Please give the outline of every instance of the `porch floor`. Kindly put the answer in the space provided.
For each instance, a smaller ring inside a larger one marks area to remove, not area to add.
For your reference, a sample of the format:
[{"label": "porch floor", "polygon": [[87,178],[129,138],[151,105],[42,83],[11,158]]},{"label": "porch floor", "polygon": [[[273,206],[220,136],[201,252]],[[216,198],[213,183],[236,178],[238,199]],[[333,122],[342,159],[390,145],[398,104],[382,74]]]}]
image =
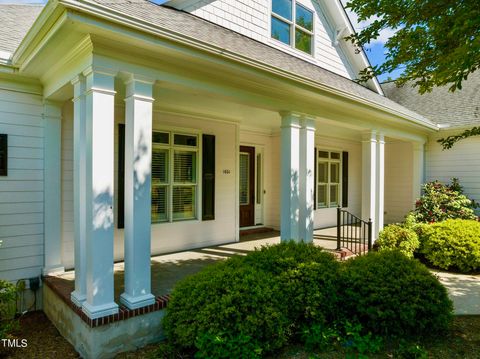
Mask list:
[{"label": "porch floor", "polygon": [[[157,256],[152,256],[151,261],[152,293],[156,296],[164,295],[171,293],[176,283],[182,279],[188,276],[196,273],[206,266],[221,260],[227,259],[235,255],[245,255],[257,248],[267,245],[277,244],[280,243],[279,231],[269,231],[271,232],[255,233],[242,236],[240,242],[196,249]],[[335,229],[328,228],[314,231],[314,244],[319,246],[329,251],[334,251],[336,248],[336,241],[328,238],[332,237]],[[124,287],[124,262],[119,262],[114,265],[115,302],[119,303],[120,295],[123,291]],[[74,291],[74,286],[75,272],[72,270],[55,276],[63,281],[62,286],[65,291]]]}]

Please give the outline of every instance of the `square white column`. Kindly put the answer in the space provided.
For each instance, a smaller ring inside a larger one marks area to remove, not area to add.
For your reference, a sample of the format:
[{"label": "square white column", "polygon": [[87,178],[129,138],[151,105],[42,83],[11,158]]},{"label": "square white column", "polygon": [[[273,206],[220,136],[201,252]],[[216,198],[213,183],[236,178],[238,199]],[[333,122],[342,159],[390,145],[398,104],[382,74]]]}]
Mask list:
[{"label": "square white column", "polygon": [[62,245],[61,240],[61,156],[61,132],[62,112],[61,103],[52,102],[47,100],[44,104],[43,120],[44,126],[44,228],[44,250],[45,256],[44,263],[43,274],[47,275],[64,271],[61,252]]},{"label": "square white column", "polygon": [[74,96],[73,100],[74,106],[74,173],[73,177],[74,205],[74,254],[75,276],[75,288],[71,295],[72,302],[80,308],[86,299],[86,252],[85,231],[86,227],[85,216],[85,186],[86,164],[85,159],[86,137],[85,114],[85,79],[83,75],[80,75],[75,78],[71,82],[74,87]]},{"label": "square white column", "polygon": [[305,242],[313,242],[314,212],[314,175],[315,157],[315,123],[313,119],[307,118],[301,118],[300,141],[300,169],[299,173],[300,191],[299,211],[300,215],[299,224],[299,239]]},{"label": "square white column", "polygon": [[385,140],[383,134],[378,134],[377,137],[376,160],[376,211],[375,220],[374,237],[377,238],[380,232],[384,226],[384,196],[385,167]]},{"label": "square white column", "polygon": [[86,167],[86,194],[85,198],[86,218],[86,299],[81,309],[92,319],[118,313],[118,305],[114,302],[113,251],[114,227],[113,205],[114,183],[114,74],[88,69],[84,74],[86,81],[85,104],[86,136],[85,157]]},{"label": "square white column", "polygon": [[281,241],[287,241],[292,240],[299,241],[299,235],[300,205],[299,203],[300,189],[300,116],[292,113],[282,113],[281,136]]},{"label": "square white column", "polygon": [[375,229],[376,205],[376,193],[377,187],[376,183],[377,175],[376,177],[377,145],[376,134],[373,130],[372,132],[364,133],[362,143],[362,219],[366,221],[371,219],[373,223],[373,229]]},{"label": "square white column", "polygon": [[126,91],[125,162],[125,223],[124,238],[125,254],[124,258],[125,264],[125,290],[120,299],[126,307],[133,309],[154,304],[155,298],[151,293],[151,270],[150,266],[151,246],[151,173],[152,151],[152,114],[153,100],[152,96],[153,82],[139,80],[131,76],[126,83]]},{"label": "square white column", "polygon": [[412,209],[415,208],[415,204],[416,200],[420,198],[421,194],[421,187],[425,180],[425,143],[421,142],[415,142],[412,144],[413,148],[413,158],[412,181],[413,181],[412,188]]}]

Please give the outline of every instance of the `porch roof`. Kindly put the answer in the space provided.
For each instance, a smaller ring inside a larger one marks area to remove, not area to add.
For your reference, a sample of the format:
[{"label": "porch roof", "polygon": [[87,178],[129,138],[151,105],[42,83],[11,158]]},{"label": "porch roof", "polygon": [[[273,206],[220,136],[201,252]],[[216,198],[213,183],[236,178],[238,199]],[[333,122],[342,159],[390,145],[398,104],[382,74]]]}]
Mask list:
[{"label": "porch roof", "polygon": [[266,65],[268,70],[277,69],[281,70],[281,75],[293,75],[298,80],[312,81],[330,91],[338,94],[367,104],[430,128],[436,128],[436,124],[423,116],[349,79],[270,46],[185,12],[153,3],[147,0],[120,0],[113,2],[109,0],[80,0],[75,3],[81,3],[96,4],[141,23],[147,23],[176,35],[181,35],[195,41],[218,48],[221,54],[233,55],[237,60],[255,65],[259,64]]}]

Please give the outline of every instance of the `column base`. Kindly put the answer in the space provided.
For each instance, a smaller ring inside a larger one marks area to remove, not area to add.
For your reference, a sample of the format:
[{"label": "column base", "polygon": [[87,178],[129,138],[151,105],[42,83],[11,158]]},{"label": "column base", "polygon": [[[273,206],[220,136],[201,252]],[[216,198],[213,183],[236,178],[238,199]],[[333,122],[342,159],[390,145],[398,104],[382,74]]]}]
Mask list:
[{"label": "column base", "polygon": [[124,305],[129,309],[133,310],[139,308],[151,305],[155,303],[155,298],[152,294],[148,294],[140,296],[134,297],[126,293],[122,293],[120,297],[120,302]]},{"label": "column base", "polygon": [[118,305],[114,302],[109,303],[101,305],[97,305],[95,306],[88,303],[89,302],[84,302],[82,306],[82,311],[91,319],[95,319],[111,315],[117,314],[119,310]]},{"label": "column base", "polygon": [[59,274],[64,273],[65,271],[65,267],[60,264],[56,265],[54,265],[46,267],[43,268],[42,272],[44,276]]},{"label": "column base", "polygon": [[71,293],[71,299],[74,304],[78,307],[82,307],[82,306],[86,299],[86,294],[81,294],[76,291],[75,291]]}]

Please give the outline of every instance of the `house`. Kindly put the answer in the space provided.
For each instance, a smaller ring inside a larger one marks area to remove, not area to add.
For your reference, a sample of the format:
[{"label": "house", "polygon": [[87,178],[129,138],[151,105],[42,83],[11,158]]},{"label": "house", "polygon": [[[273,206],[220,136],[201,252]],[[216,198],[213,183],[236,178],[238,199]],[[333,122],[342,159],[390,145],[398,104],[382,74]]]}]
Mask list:
[{"label": "house", "polygon": [[410,86],[397,87],[394,82],[384,83],[382,87],[387,97],[438,124],[440,128],[437,133],[430,135],[425,150],[426,162],[425,173],[427,181],[438,180],[447,184],[453,178],[458,178],[465,191],[466,196],[480,203],[480,188],[479,184],[480,172],[480,136],[472,137],[462,140],[455,144],[453,148],[444,151],[436,140],[460,134],[464,131],[480,125],[480,73],[476,72],[469,76],[467,80],[462,83],[462,89],[451,93],[447,87],[435,88],[429,93],[419,95],[417,89]]},{"label": "house", "polygon": [[[241,229],[262,226],[280,229],[282,239],[311,241],[314,229],[335,226],[338,205],[366,221],[371,218],[376,236],[385,222],[400,221],[419,195],[424,176],[424,146],[438,131],[437,123],[385,97],[376,78],[362,86],[354,81],[359,71],[369,64],[364,53],[342,38],[354,31],[339,1],[325,0],[171,0],[160,6],[145,0],[51,0],[42,8],[0,4],[0,22],[6,24],[0,35],[0,175],[0,277],[13,281],[75,268],[75,289],[71,294],[72,307],[89,323],[104,323],[103,319],[118,316],[119,306],[138,312],[156,302],[150,287],[150,255],[237,241]],[[125,290],[119,303],[114,301],[113,262],[125,261]],[[44,308],[59,305],[51,294],[44,294]],[[90,340],[102,340],[107,332],[93,333],[86,327]]]}]

